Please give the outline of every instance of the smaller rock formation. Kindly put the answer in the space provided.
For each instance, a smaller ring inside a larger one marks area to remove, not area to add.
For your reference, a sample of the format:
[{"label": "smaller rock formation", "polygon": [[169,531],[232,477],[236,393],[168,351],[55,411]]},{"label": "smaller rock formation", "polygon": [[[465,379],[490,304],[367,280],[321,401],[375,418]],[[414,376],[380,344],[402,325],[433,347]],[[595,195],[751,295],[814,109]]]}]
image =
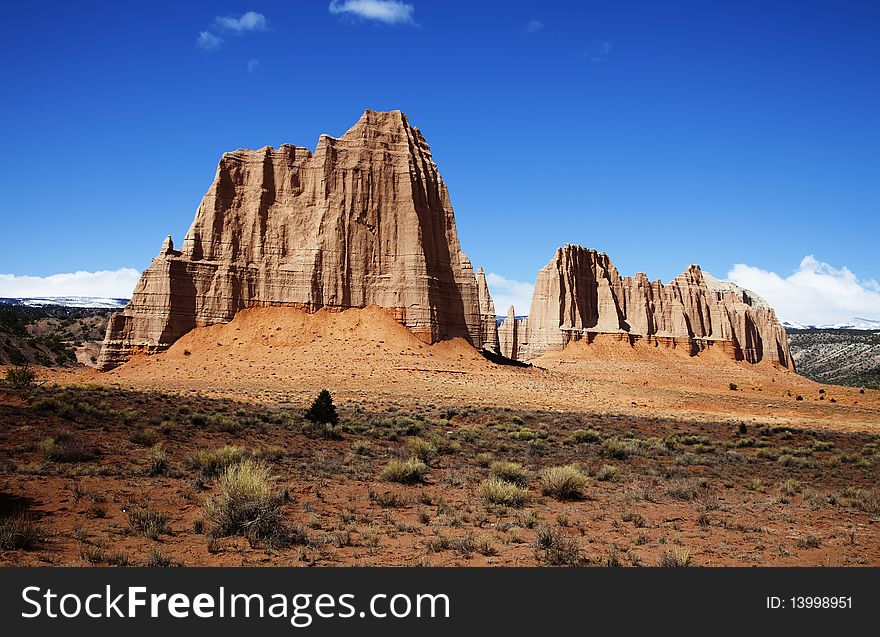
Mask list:
[{"label": "smaller rock formation", "polygon": [[482,345],[483,349],[495,354],[499,354],[499,337],[498,333],[494,302],[491,297],[488,287],[484,270],[481,266],[477,272],[477,282],[478,300],[480,311],[480,318]]},{"label": "smaller rock formation", "polygon": [[787,337],[772,308],[759,296],[732,283],[719,281],[693,264],[668,284],[649,280],[643,273],[622,278],[606,254],[574,245],[558,249],[553,259],[538,273],[526,329],[522,329],[509,314],[499,330],[502,352],[520,360],[532,360],[548,352],[561,350],[570,342],[604,333],[621,334],[631,341],[643,339],[651,343],[687,348],[692,355],[711,347],[720,348],[733,358],[754,363],[769,361],[788,368],[792,366]]}]

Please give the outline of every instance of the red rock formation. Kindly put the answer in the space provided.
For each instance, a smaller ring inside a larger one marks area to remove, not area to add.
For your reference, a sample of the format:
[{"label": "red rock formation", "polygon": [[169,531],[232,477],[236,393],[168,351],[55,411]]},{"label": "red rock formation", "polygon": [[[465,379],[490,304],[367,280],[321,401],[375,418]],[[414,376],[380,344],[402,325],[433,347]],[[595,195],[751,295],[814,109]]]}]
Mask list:
[{"label": "red rock formation", "polygon": [[494,303],[490,294],[485,274],[482,266],[477,272],[478,297],[481,317],[481,332],[482,348],[495,354],[499,354],[499,337],[497,327],[497,320]]},{"label": "red rock formation", "polygon": [[[392,309],[397,319],[427,343],[460,336],[475,346],[497,347],[494,312],[487,288],[478,285],[470,262],[461,250],[448,194],[424,137],[399,110],[385,113],[368,110],[342,138],[321,135],[316,152],[292,145],[226,153],[222,157],[213,183],[202,201],[180,251],[175,251],[169,237],[141,278],[126,309],[111,318],[99,361],[100,369],[109,369],[124,361],[132,350],[161,351],[193,327],[229,321],[242,308],[263,305],[293,305],[309,309],[377,306]],[[481,316],[492,314],[492,326],[482,326]]]},{"label": "red rock formation", "polygon": [[621,277],[606,254],[567,244],[538,274],[533,295],[526,334],[519,333],[513,346],[503,344],[509,333],[508,318],[501,326],[502,350],[515,351],[520,360],[531,360],[551,351],[560,350],[569,342],[596,333],[619,333],[656,342],[665,342],[675,346],[688,346],[692,355],[711,346],[719,346],[733,357],[750,362],[773,361],[787,367],[792,366],[787,337],[773,310],[757,295],[731,283],[718,281],[693,264],[666,286],[658,280],[651,282],[641,272],[633,277]]}]

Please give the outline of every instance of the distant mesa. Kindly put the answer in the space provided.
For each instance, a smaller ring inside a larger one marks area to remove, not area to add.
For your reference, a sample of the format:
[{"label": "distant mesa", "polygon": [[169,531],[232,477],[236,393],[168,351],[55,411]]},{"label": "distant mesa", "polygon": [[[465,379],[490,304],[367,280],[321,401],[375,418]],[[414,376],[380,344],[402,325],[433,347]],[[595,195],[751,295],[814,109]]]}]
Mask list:
[{"label": "distant mesa", "polygon": [[120,365],[134,352],[162,352],[194,328],[231,321],[240,310],[263,306],[293,306],[310,312],[379,306],[426,344],[460,337],[473,347],[520,361],[532,360],[576,341],[590,342],[595,334],[610,333],[632,343],[636,340],[686,349],[692,355],[711,347],[748,362],[771,361],[787,368],[792,365],[785,332],[770,307],[752,292],[713,278],[693,265],[668,285],[642,275],[622,278],[604,253],[568,244],[539,272],[528,318],[517,317],[512,307],[500,325],[482,268],[476,272],[460,246],[449,195],[423,135],[400,111],[380,112],[369,110],[340,138],[321,135],[316,151],[293,145],[225,153],[179,251],[169,236],[139,281],[127,306],[110,320],[97,366],[104,371]]}]

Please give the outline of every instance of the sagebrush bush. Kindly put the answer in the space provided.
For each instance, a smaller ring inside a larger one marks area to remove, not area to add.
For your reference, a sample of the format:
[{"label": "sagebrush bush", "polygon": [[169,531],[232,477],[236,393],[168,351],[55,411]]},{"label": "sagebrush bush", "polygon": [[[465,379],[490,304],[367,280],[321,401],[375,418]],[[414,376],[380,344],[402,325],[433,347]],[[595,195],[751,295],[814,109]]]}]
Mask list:
[{"label": "sagebrush bush", "polygon": [[567,443],[572,444],[590,443],[599,442],[602,438],[601,433],[592,428],[583,429],[581,428],[572,431],[570,435],[566,440]]},{"label": "sagebrush bush", "polygon": [[27,550],[32,548],[44,538],[45,533],[42,527],[29,515],[23,512],[19,512],[6,517],[0,518],[0,548],[7,550],[23,549]]},{"label": "sagebrush bush", "polygon": [[474,460],[477,466],[484,467],[489,467],[493,461],[493,457],[491,453],[483,452],[476,454]]},{"label": "sagebrush bush", "polygon": [[432,442],[415,436],[407,441],[407,445],[413,457],[415,457],[426,463],[438,455],[438,449]]},{"label": "sagebrush bush", "polygon": [[293,531],[285,526],[281,515],[282,495],[275,490],[273,477],[269,466],[263,462],[247,459],[228,467],[219,477],[221,493],[207,500],[204,507],[204,517],[209,526],[208,533],[213,537],[236,535],[245,536],[252,545],[264,543],[274,546],[286,546],[301,539],[301,534]]},{"label": "sagebrush bush", "polygon": [[587,482],[586,476],[574,465],[566,465],[545,468],[540,475],[541,490],[544,495],[548,495],[560,500],[568,500],[579,499],[583,497],[583,490]]},{"label": "sagebrush bush", "polygon": [[678,551],[666,550],[658,559],[657,565],[660,567],[673,568],[689,567],[691,563],[691,557],[690,552],[686,549],[682,549]]},{"label": "sagebrush bush", "polygon": [[596,479],[600,481],[613,481],[617,475],[618,469],[615,465],[603,464],[598,471],[596,475]]},{"label": "sagebrush bush", "polygon": [[5,373],[5,380],[6,384],[15,389],[27,389],[35,386],[36,376],[35,372],[25,365],[8,368]]},{"label": "sagebrush bush", "polygon": [[417,458],[412,457],[405,460],[392,460],[387,463],[380,476],[381,480],[408,484],[413,484],[422,482],[428,469],[427,465]]},{"label": "sagebrush bush", "polygon": [[157,540],[159,536],[170,532],[168,525],[168,515],[163,512],[138,508],[128,510],[129,526],[132,532],[142,535],[153,540]]},{"label": "sagebrush bush", "polygon": [[191,461],[193,468],[198,471],[203,478],[210,479],[217,477],[225,470],[231,466],[241,462],[246,458],[246,451],[242,448],[234,446],[226,446],[211,450],[199,450],[196,455]]},{"label": "sagebrush bush", "polygon": [[490,464],[489,469],[491,475],[499,479],[516,484],[521,486],[525,484],[528,478],[528,471],[520,464],[515,462],[503,461],[495,461]]},{"label": "sagebrush bush", "polygon": [[508,506],[516,508],[522,507],[528,499],[529,493],[527,489],[508,481],[497,478],[490,478],[482,482],[481,489],[483,498],[488,504],[495,505]]},{"label": "sagebrush bush", "polygon": [[148,466],[147,471],[148,475],[155,476],[164,475],[168,468],[167,454],[161,444],[156,444],[149,448],[146,454],[146,458]]},{"label": "sagebrush bush", "polygon": [[351,443],[351,451],[355,454],[361,456],[367,457],[371,455],[372,451],[372,445],[370,441],[364,440],[357,440]]},{"label": "sagebrush bush", "polygon": [[545,564],[553,566],[579,566],[583,561],[581,554],[581,548],[577,538],[565,535],[561,529],[542,524],[537,529],[534,545],[536,557]]},{"label": "sagebrush bush", "polygon": [[68,432],[64,432],[54,437],[44,438],[38,445],[38,449],[47,459],[59,462],[65,462],[72,463],[88,461],[95,459],[97,454],[94,449],[86,445],[77,435]]}]

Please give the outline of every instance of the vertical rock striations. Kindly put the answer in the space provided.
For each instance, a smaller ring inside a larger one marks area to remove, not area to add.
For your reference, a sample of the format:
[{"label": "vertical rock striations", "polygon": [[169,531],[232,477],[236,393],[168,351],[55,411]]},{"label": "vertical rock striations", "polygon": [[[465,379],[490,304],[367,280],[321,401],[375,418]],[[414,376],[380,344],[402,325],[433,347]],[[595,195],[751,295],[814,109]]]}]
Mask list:
[{"label": "vertical rock striations", "polygon": [[477,284],[481,323],[481,337],[483,349],[496,354],[500,353],[499,346],[499,337],[494,303],[491,297],[483,268],[480,267],[477,272]]},{"label": "vertical rock striations", "polygon": [[[510,312],[499,330],[503,353],[514,352],[514,358],[529,360],[551,351],[561,350],[568,342],[585,338],[597,333],[619,333],[633,342],[637,339],[686,347],[694,354],[709,347],[719,347],[735,359],[751,362],[772,361],[786,367],[792,366],[787,337],[773,310],[757,295],[731,283],[719,281],[693,264],[668,284],[649,280],[642,272],[633,277],[622,277],[606,255],[580,246],[568,245],[558,250],[552,260],[538,273],[526,329],[517,331]],[[515,336],[511,345],[511,329]]]},{"label": "vertical rock striations", "polygon": [[[229,321],[242,308],[260,305],[292,304],[312,311],[322,307],[346,308],[376,305],[391,310],[397,319],[427,343],[460,336],[476,347],[498,348],[494,311],[483,276],[479,285],[470,262],[461,250],[449,197],[424,137],[400,112],[367,112],[340,139],[322,135],[315,152],[293,145],[225,153],[179,252],[168,238],[138,283],[128,306],[110,320],[99,362],[101,370],[121,364],[133,350],[159,351],[194,327]],[[483,325],[490,313],[491,326]]]}]

